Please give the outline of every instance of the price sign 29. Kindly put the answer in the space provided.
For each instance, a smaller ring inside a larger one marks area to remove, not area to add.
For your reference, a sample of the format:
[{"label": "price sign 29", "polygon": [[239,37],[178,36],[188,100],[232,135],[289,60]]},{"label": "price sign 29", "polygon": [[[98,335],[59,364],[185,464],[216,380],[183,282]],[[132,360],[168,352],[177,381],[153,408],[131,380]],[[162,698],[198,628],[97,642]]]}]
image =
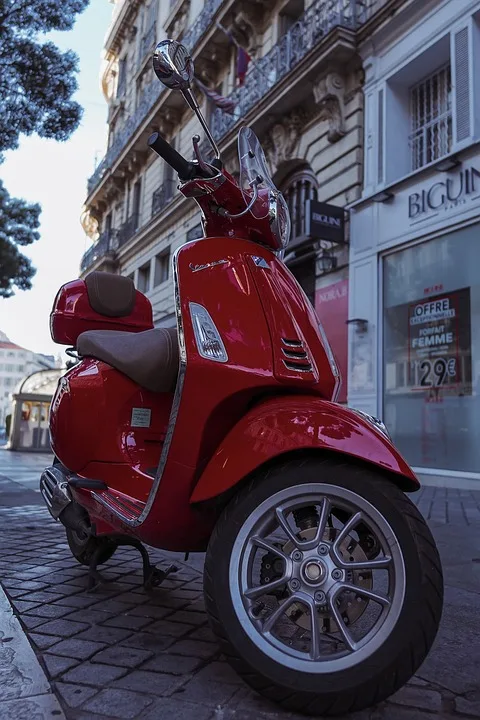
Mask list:
[{"label": "price sign 29", "polygon": [[445,385],[449,377],[455,378],[457,373],[457,363],[456,358],[439,358],[435,359],[428,359],[417,361],[417,365],[419,372],[419,383],[420,387],[439,387]]}]

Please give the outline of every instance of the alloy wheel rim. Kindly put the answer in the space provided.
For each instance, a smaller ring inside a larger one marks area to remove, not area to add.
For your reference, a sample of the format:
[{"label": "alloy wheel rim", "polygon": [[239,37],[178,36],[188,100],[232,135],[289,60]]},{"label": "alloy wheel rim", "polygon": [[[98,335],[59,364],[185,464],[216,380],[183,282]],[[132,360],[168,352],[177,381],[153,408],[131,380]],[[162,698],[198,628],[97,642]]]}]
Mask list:
[{"label": "alloy wheel rim", "polygon": [[[243,629],[258,648],[274,660],[293,669],[310,673],[328,673],[353,667],[366,659],[382,645],[395,627],[403,605],[406,582],[404,559],[396,536],[384,515],[362,496],[341,486],[317,483],[291,486],[266,499],[246,519],[234,543],[229,566],[229,586],[235,613]],[[302,515],[308,519],[307,511],[311,516],[305,528],[295,520]]]}]

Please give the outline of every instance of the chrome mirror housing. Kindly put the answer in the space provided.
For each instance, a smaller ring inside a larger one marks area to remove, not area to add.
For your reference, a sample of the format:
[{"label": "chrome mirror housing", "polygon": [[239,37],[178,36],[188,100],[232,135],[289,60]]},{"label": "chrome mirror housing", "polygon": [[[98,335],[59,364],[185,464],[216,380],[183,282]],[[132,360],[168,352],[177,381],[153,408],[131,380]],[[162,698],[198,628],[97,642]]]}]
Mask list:
[{"label": "chrome mirror housing", "polygon": [[155,49],[153,57],[153,65],[154,71],[159,80],[169,89],[185,92],[189,90],[194,76],[194,65],[192,57],[186,47],[174,40],[167,39],[158,43]]}]

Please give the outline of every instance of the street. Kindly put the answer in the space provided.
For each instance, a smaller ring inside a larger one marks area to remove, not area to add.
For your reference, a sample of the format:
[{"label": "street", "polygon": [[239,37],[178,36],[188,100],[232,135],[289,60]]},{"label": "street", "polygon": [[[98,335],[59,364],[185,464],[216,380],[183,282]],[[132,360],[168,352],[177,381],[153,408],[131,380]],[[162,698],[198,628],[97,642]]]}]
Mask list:
[{"label": "street", "polygon": [[[0,590],[0,681],[0,718],[64,716],[71,719],[140,718],[144,720],[172,717],[182,720],[256,720],[300,718],[269,704],[244,685],[225,662],[208,627],[202,596],[202,556],[183,563],[183,557],[152,550],[152,558],[163,568],[174,559],[180,570],[149,595],[141,588],[140,557],[135,550],[120,549],[101,572],[110,582],[95,592],[86,592],[87,573],[71,556],[62,526],[51,521],[37,488],[41,469],[50,461],[47,455],[21,454],[0,450],[0,581],[15,614],[10,619],[7,601]],[[413,680],[386,703],[350,716],[354,720],[418,720],[480,717],[480,492],[424,487],[414,499],[430,523],[442,557],[445,579],[445,606],[441,628],[432,652]],[[30,694],[26,690],[26,674],[14,660],[31,654],[24,632],[40,664]],[[23,691],[15,694],[20,682]]]}]

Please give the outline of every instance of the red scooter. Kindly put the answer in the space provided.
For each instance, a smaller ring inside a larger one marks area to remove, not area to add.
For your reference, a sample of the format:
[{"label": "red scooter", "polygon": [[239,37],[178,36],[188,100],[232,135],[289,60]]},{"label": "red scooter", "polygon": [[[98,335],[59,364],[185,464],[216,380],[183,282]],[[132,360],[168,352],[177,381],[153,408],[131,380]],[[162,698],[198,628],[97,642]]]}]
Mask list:
[{"label": "red scooter", "polygon": [[180,90],[201,122],[216,157],[207,163],[194,136],[195,160],[188,162],[158,134],[151,135],[148,145],[178,172],[182,194],[194,198],[201,208],[205,238],[182,245],[172,258],[177,328],[153,328],[151,303],[127,278],[98,271],[61,287],[50,318],[53,341],[70,346],[80,360],[60,381],[52,402],[50,425],[55,462],[42,474],[41,491],[51,515],[65,525],[70,548],[78,562],[88,565],[92,584],[100,582],[97,566],[109,559],[120,544],[135,545],[143,555],[145,586],[159,585],[166,573],[151,566],[143,544],[172,551],[206,551],[204,577],[206,610],[226,657],[249,685],[289,710],[322,715],[342,714],[379,702],[401,687],[424,661],[436,634],[442,611],[443,585],[439,556],[426,522],[404,493],[418,490],[419,481],[393,444],[382,421],[335,403],[340,378],[333,354],[313,308],[281,258],[289,239],[290,222],[287,205],[271,180],[261,146],[251,129],[243,127],[239,134],[240,177],[238,183],[225,169],[190,87],[194,63],[183,45],[166,39],[155,48],[154,70],[167,88]]}]

